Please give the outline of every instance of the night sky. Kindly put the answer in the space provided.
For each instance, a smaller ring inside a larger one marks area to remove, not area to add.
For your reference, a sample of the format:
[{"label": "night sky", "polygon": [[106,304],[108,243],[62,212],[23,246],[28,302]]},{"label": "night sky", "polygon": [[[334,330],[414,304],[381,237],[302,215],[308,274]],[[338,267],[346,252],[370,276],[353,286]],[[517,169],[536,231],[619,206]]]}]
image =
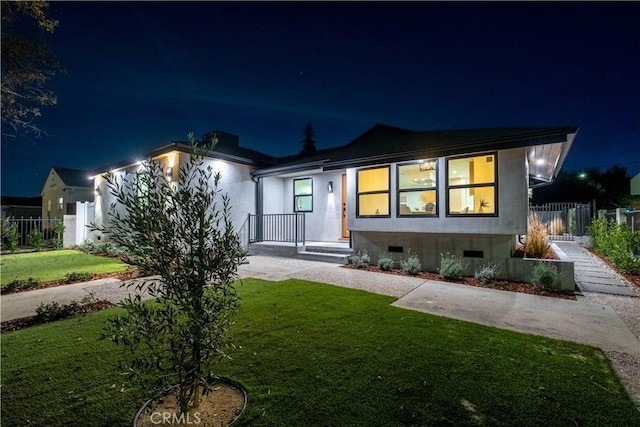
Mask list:
[{"label": "night sky", "polygon": [[136,160],[149,150],[175,140],[184,140],[189,131],[198,136],[217,128],[240,136],[240,145],[274,155],[297,154],[306,122],[314,124],[318,149],[345,144],[377,123],[417,130],[433,130],[482,127],[575,125],[581,128],[563,169],[606,168],[618,163],[633,174],[640,172],[640,3],[313,3],[104,3],[53,2],[52,15],[61,21],[57,31],[47,39],[68,73],[48,84],[58,95],[58,106],[44,108],[39,123],[49,136],[19,141],[2,139],[2,195],[38,196],[52,165],[90,170],[124,159]]}]

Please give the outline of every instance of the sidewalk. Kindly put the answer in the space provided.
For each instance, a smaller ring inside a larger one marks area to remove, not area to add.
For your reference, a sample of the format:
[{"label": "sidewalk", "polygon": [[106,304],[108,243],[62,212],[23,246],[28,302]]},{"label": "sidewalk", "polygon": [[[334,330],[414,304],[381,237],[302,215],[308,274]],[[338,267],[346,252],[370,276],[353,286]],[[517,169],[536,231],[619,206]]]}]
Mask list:
[{"label": "sidewalk", "polygon": [[[605,304],[582,298],[575,301],[481,288],[449,283],[342,268],[336,264],[265,256],[251,256],[248,263],[239,268],[240,277],[252,277],[276,281],[296,278],[358,289],[398,297],[395,306],[521,332],[574,341],[640,357],[640,342],[629,330],[612,308]],[[53,302],[66,303],[92,293],[97,297],[117,304],[128,293],[128,289],[119,287],[120,281],[116,279],[104,279],[95,281],[6,295],[1,298],[1,321],[34,315],[36,307],[41,303]]]}]

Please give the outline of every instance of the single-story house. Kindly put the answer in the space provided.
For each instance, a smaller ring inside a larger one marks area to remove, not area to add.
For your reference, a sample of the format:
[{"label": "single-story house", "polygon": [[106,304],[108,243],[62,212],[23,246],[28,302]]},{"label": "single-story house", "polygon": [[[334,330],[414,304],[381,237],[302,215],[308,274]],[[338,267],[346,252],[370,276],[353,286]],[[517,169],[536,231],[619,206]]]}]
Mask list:
[{"label": "single-story house", "polygon": [[[304,249],[306,242],[342,242],[354,250],[367,250],[374,261],[380,253],[389,252],[398,260],[411,252],[420,258],[424,269],[437,270],[441,252],[463,256],[471,268],[490,261],[504,266],[517,246],[519,236],[527,233],[530,189],[552,182],[557,175],[571,147],[578,129],[572,126],[431,131],[420,132],[378,124],[345,145],[309,153],[277,158],[239,146],[237,137],[223,132],[217,132],[219,143],[209,154],[209,164],[222,173],[222,186],[232,197],[235,227],[253,250],[258,251],[257,243],[268,241],[289,242]],[[189,146],[183,142],[174,142],[149,154],[163,163],[169,175],[177,180],[177,168],[189,156]],[[110,203],[102,175],[107,169],[96,172],[96,221],[103,219]],[[124,163],[112,169],[119,173],[135,170],[135,163]]]},{"label": "single-story house", "polygon": [[50,219],[54,218],[63,219],[63,215],[75,215],[76,202],[92,202],[94,198],[94,191],[93,182],[91,179],[91,173],[85,170],[61,167],[53,167],[50,171],[41,191],[42,203],[41,211],[43,219]]}]

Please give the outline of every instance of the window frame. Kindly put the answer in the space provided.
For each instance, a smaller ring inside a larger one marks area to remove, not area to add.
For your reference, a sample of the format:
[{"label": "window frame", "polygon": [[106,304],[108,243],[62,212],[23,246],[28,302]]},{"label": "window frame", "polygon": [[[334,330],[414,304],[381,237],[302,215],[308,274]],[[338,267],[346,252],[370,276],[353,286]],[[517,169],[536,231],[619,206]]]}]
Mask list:
[{"label": "window frame", "polygon": [[64,211],[64,197],[59,197],[58,200],[58,210],[62,211],[63,209]]},{"label": "window frame", "polygon": [[[435,218],[439,217],[439,205],[438,201],[439,193],[439,173],[440,165],[439,158],[430,158],[428,159],[424,159],[396,164],[396,217],[401,218]],[[400,189],[400,167],[424,163],[427,162],[435,162],[436,167],[435,170],[435,176],[436,178],[434,187],[424,187],[408,189],[404,190]],[[428,214],[427,213],[421,214],[400,214],[400,196],[402,193],[413,192],[418,192],[426,191],[435,191],[435,209],[434,213]]]},{"label": "window frame", "polygon": [[[391,164],[383,165],[359,168],[355,170],[356,180],[355,186],[356,204],[356,218],[391,218]],[[388,175],[387,190],[382,191],[378,190],[374,191],[366,191],[362,192],[358,191],[360,179],[358,174],[362,171],[373,170],[375,169],[387,169]],[[372,195],[374,194],[388,194],[387,202],[388,206],[387,205],[388,214],[384,215],[360,215],[360,195]]]},{"label": "window frame", "polygon": [[[298,212],[303,213],[312,213],[314,205],[313,186],[313,177],[305,177],[303,178],[294,178],[292,183],[293,185],[293,212],[298,213]],[[311,186],[311,194],[296,194],[296,181],[304,181],[306,180],[310,180]],[[297,207],[297,201],[298,197],[311,197],[311,206],[310,210],[303,209],[299,210]]]},{"label": "window frame", "polygon": [[[498,190],[499,186],[498,171],[498,153],[496,150],[491,152],[484,152],[448,157],[445,160],[445,189],[446,217],[499,217],[499,194]],[[449,185],[449,179],[450,161],[459,159],[480,157],[485,156],[492,156],[494,157],[494,179],[493,183],[468,184],[460,185]],[[494,202],[495,208],[493,213],[452,213],[450,209],[450,190],[455,189],[462,189],[481,188],[484,187],[494,187]]]}]

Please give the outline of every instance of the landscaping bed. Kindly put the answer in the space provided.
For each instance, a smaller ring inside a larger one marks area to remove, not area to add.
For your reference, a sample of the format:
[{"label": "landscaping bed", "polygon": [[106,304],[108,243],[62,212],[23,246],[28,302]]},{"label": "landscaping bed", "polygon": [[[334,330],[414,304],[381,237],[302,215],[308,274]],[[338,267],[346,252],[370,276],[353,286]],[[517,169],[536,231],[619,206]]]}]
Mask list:
[{"label": "landscaping bed", "polygon": [[[368,266],[367,268],[363,268],[363,270],[380,273],[413,277],[429,280],[442,281],[492,289],[530,294],[534,295],[559,298],[566,299],[577,300],[573,292],[557,291],[540,289],[531,284],[523,282],[514,282],[503,280],[498,280],[490,284],[484,284],[479,280],[473,277],[466,276],[458,280],[454,281],[444,279],[440,274],[429,272],[420,272],[415,275],[411,275],[407,273],[402,269],[396,268],[386,271],[377,266]],[[346,264],[344,268],[357,269],[353,264]]]},{"label": "landscaping bed", "polygon": [[137,269],[130,269],[123,271],[93,274],[88,279],[84,278],[80,279],[67,278],[43,282],[35,282],[28,285],[28,288],[14,290],[14,289],[4,287],[0,289],[0,294],[8,294],[33,290],[53,287],[88,281],[109,278],[116,278],[124,281],[138,278],[144,275]]},{"label": "landscaping bed", "polygon": [[[30,316],[27,317],[5,321],[0,324],[0,333],[3,333],[15,331],[39,324],[44,323],[38,320],[38,316]],[[101,310],[113,307],[115,305],[110,302],[102,300],[98,300],[81,306],[75,315],[86,314]]]},{"label": "landscaping bed", "polygon": [[608,265],[610,268],[626,278],[630,283],[640,290],[640,275],[627,272],[621,272],[610,259],[603,254],[599,251],[591,247],[585,247],[590,253],[596,256]]}]

